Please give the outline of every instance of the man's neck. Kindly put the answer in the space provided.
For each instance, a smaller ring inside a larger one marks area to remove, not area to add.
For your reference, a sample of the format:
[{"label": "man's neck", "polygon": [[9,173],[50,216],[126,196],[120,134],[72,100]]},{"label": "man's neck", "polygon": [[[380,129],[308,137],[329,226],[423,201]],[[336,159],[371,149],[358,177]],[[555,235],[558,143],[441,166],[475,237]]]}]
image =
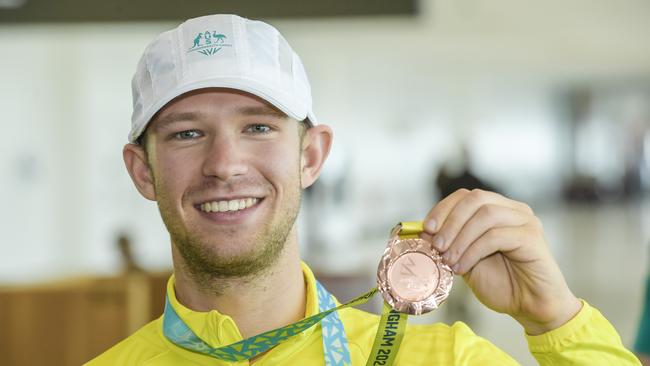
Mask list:
[{"label": "man's neck", "polygon": [[205,311],[216,310],[223,314],[230,316],[235,322],[241,334],[244,339],[260,333],[290,324],[303,318],[305,314],[306,293],[306,287],[298,253],[297,246],[287,244],[280,257],[272,267],[264,270],[263,275],[252,278],[219,280],[221,291],[217,294],[200,288],[188,273],[182,270],[183,266],[177,265],[178,256],[174,255],[175,269],[175,291],[177,299],[185,306],[196,311]]}]

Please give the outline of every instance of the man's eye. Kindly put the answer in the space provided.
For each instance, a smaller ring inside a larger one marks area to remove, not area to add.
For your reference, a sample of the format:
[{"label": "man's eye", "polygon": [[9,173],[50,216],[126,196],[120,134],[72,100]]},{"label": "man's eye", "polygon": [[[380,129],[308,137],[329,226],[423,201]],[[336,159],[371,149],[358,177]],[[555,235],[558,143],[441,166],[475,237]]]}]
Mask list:
[{"label": "man's eye", "polygon": [[267,125],[261,124],[255,124],[248,126],[247,131],[252,133],[259,134],[265,134],[271,132],[271,128]]},{"label": "man's eye", "polygon": [[177,139],[184,140],[196,138],[200,136],[199,132],[195,130],[186,130],[173,134],[174,138]]}]

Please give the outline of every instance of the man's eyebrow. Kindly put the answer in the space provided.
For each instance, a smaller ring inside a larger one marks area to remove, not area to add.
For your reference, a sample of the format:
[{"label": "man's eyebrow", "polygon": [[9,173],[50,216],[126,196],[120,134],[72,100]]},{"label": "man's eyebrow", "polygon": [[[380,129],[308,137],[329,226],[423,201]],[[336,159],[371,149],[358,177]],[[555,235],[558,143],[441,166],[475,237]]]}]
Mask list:
[{"label": "man's eyebrow", "polygon": [[238,109],[238,112],[244,115],[251,116],[262,116],[266,115],[281,118],[287,118],[287,115],[281,111],[275,108],[268,106],[250,106],[246,107],[242,107]]},{"label": "man's eyebrow", "polygon": [[[155,125],[155,129],[158,130],[164,129],[177,122],[184,121],[196,121],[202,119],[203,115],[197,112],[173,112],[159,118]],[[238,108],[237,112],[243,115],[250,116],[270,116],[280,118],[287,118],[287,115],[279,110],[269,106],[247,106]]]},{"label": "man's eyebrow", "polygon": [[184,121],[195,121],[201,119],[201,114],[194,112],[173,112],[162,117],[157,121],[155,125],[156,125],[155,129],[158,130],[163,129],[177,122]]}]

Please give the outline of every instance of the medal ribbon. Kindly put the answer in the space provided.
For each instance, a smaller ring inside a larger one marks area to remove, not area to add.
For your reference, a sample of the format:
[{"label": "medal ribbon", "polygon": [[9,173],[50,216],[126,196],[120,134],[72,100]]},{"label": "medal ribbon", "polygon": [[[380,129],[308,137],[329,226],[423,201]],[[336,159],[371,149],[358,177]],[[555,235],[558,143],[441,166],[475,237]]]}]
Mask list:
[{"label": "medal ribbon", "polygon": [[[321,320],[322,339],[325,361],[326,366],[346,366],[351,365],[351,360],[349,352],[349,345],[343,324],[339,317],[338,312],[334,312],[327,316]],[[317,281],[317,288],[319,304],[319,311],[323,312],[336,306],[333,296]]]},{"label": "medal ribbon", "polygon": [[[232,344],[216,348],[212,347],[195,334],[179,316],[173,308],[167,293],[163,321],[163,333],[171,342],[184,349],[216,358],[223,361],[234,362],[248,360],[267,351],[282,342],[312,327],[321,322],[325,364],[328,366],[351,365],[351,361],[347,339],[343,325],[336,311],[346,308],[361,305],[368,302],[379,290],[374,288],[344,304],[336,306],[333,296],[316,280],[320,313],[306,318],[292,324],[262,333]],[[384,306],[371,352],[367,362],[365,366],[389,366],[393,364],[403,337],[408,315],[392,310],[388,304],[384,302]],[[419,234],[422,230],[422,222],[403,222],[400,237],[407,238]]]},{"label": "medal ribbon", "polygon": [[393,309],[385,302],[384,302],[382,315],[379,324],[371,352],[366,364],[366,366],[375,366],[379,365],[384,366],[392,365],[394,361],[403,338],[406,326],[408,315],[397,311]]},{"label": "medal ribbon", "polygon": [[[303,331],[308,329],[317,324],[329,315],[341,309],[366,303],[379,290],[375,288],[345,304],[331,308],[287,326],[268,331],[235,343],[217,348],[212,347],[200,338],[185,324],[172,307],[167,296],[163,319],[163,334],[174,344],[191,351],[211,356],[224,361],[233,362],[247,360],[267,351],[276,345]],[[331,355],[330,359],[335,360],[344,359],[350,364],[349,355],[345,356],[341,355],[342,351],[347,349],[347,338],[345,338],[345,345],[341,344],[341,337],[331,338],[335,335],[332,327],[337,328],[337,332],[344,331],[337,313],[335,322],[330,326],[330,320],[326,321],[327,334],[323,338],[325,352],[333,352],[339,355]],[[317,282],[322,291],[327,291]],[[336,326],[337,321],[341,326]],[[331,294],[326,294],[331,298]],[[331,303],[335,300],[331,299]]]}]

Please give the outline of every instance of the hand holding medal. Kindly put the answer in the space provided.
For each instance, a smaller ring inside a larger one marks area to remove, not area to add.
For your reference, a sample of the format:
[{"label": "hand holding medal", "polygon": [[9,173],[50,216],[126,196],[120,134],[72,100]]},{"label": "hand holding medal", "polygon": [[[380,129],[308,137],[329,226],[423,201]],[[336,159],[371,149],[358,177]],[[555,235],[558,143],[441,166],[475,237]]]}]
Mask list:
[{"label": "hand holding medal", "polygon": [[565,323],[578,313],[582,304],[571,292],[546,243],[541,222],[528,205],[489,191],[460,189],[445,198],[434,206],[425,218],[423,238],[431,243],[442,254],[443,262],[449,265],[455,273],[461,275],[479,301],[492,310],[510,315],[521,324],[529,335],[540,334],[556,328]]}]

